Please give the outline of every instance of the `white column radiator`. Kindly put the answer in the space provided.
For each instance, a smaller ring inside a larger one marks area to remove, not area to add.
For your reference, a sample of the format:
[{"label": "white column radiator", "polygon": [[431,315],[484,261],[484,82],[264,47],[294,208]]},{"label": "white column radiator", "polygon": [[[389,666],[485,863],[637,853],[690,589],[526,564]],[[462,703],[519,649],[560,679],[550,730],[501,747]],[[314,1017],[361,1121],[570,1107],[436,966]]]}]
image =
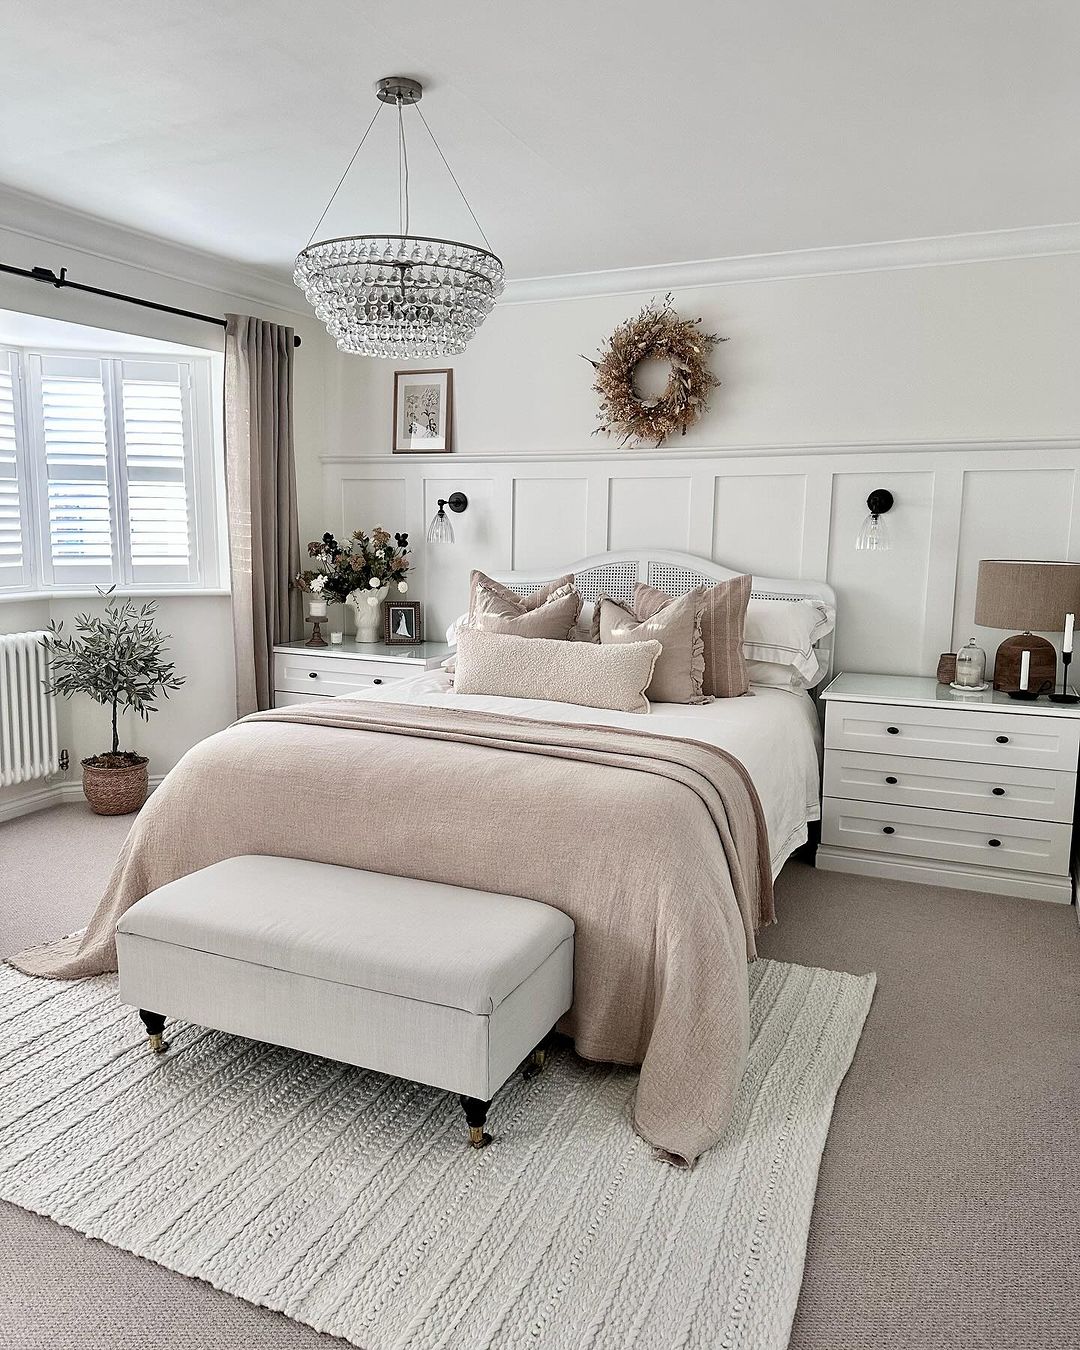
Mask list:
[{"label": "white column radiator", "polygon": [[48,654],[41,641],[48,635],[44,630],[0,636],[0,786],[4,787],[45,776],[58,770],[58,757],[55,700],[46,694],[44,686],[48,670]]}]

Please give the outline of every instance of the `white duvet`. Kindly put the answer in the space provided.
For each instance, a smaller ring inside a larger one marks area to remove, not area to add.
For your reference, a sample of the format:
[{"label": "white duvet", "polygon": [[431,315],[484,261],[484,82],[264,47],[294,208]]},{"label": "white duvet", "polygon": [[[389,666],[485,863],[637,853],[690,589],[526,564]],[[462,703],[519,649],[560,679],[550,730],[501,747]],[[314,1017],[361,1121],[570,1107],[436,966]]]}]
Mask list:
[{"label": "white duvet", "polygon": [[445,707],[462,707],[537,720],[621,727],[711,743],[733,754],[748,770],[761,801],[768,830],[773,876],[777,874],[792,851],[807,840],[807,823],[820,818],[819,800],[821,739],[816,710],[809,695],[801,691],[756,686],[750,696],[718,700],[706,705],[654,704],[648,714],[602,710],[559,702],[455,693],[445,672],[432,670],[346,697]]}]

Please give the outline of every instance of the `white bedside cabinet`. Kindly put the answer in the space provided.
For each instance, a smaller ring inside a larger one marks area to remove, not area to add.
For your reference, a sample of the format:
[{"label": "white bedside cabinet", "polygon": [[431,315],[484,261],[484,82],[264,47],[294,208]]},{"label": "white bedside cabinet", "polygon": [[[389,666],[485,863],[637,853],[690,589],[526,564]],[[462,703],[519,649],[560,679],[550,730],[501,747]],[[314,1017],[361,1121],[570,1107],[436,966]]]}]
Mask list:
[{"label": "white bedside cabinet", "polygon": [[454,650],[443,643],[427,642],[410,645],[358,642],[347,638],[339,645],[308,647],[303,641],[274,646],[274,704],[279,707],[347,694],[396,681],[410,674],[438,667]]},{"label": "white bedside cabinet", "polygon": [[1044,698],[1023,703],[993,690],[965,696],[931,678],[844,673],[821,693],[826,706],[822,823],[818,868],[1067,903],[1073,898],[1078,759],[1080,755],[1080,705],[1057,705]]}]

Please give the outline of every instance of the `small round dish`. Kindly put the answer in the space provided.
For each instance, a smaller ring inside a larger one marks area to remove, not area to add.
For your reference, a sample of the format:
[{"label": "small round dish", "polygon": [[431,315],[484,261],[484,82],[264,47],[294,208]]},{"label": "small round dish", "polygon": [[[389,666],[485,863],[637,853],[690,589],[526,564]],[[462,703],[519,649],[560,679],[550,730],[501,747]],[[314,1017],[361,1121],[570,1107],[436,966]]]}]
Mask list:
[{"label": "small round dish", "polygon": [[990,688],[989,682],[985,682],[976,686],[961,685],[953,681],[949,687],[953,690],[959,693],[969,694],[984,692]]}]

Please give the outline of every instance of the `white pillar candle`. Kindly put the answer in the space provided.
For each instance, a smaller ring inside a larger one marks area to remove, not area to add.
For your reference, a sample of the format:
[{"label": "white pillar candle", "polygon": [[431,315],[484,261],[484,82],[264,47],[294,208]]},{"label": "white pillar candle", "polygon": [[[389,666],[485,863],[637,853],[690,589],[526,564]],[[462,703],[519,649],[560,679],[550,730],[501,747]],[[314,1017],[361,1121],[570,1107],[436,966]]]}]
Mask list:
[{"label": "white pillar candle", "polygon": [[1030,660],[1030,651],[1025,649],[1022,653],[1021,660],[1019,683],[1019,689],[1022,691],[1027,691],[1029,682]]},{"label": "white pillar candle", "polygon": [[317,617],[326,617],[327,613],[327,600],[313,596],[309,600],[308,605],[309,615],[314,618]]},{"label": "white pillar candle", "polygon": [[1063,644],[1063,653],[1071,653],[1073,649],[1073,643],[1074,625],[1075,617],[1073,613],[1066,613],[1065,620]]}]

